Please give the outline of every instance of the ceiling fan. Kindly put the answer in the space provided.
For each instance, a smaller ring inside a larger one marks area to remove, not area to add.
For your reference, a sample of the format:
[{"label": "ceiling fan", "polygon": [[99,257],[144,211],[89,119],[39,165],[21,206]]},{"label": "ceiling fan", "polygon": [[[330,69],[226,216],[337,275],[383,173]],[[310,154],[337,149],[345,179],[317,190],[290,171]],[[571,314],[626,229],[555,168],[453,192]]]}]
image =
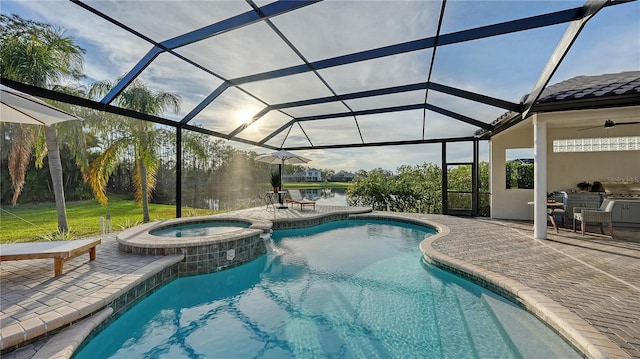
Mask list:
[{"label": "ceiling fan", "polygon": [[604,122],[604,124],[603,125],[593,126],[585,128],[580,129],[577,131],[580,131],[599,128],[603,128],[607,129],[612,128],[616,126],[629,125],[640,124],[640,121],[628,122],[617,123],[612,120],[608,119]]}]

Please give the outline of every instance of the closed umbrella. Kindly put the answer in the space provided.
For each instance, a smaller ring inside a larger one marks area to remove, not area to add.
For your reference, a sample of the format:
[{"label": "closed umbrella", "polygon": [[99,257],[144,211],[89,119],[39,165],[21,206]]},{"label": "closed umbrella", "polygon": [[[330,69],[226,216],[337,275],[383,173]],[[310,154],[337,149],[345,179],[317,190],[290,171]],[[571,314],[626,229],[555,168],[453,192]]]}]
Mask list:
[{"label": "closed umbrella", "polygon": [[1,84],[0,85],[0,122],[9,122],[31,124],[49,126],[58,122],[70,120],[80,120],[80,118],[57,108],[37,98]]},{"label": "closed umbrella", "polygon": [[[280,150],[269,154],[261,155],[255,158],[256,161],[265,162],[271,164],[278,164],[279,166],[280,183],[282,184],[282,173],[284,164],[300,164],[308,162],[312,160],[306,158],[284,150]],[[280,202],[282,205],[282,197],[280,197]]]}]

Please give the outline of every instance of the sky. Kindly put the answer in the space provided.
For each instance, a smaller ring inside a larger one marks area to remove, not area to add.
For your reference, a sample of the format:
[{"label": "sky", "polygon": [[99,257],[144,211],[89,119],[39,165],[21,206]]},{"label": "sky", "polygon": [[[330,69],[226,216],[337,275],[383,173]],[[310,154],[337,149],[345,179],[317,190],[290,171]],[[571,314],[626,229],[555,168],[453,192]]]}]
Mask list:
[{"label": "sky", "polygon": [[[440,1],[328,0],[272,18],[273,25],[286,36],[304,58],[310,62],[431,36],[436,32]],[[189,123],[227,134],[268,104],[340,94],[426,81],[433,51],[428,49],[354,64],[321,69],[318,74],[308,73],[249,83],[227,90]],[[160,54],[139,76],[152,90],[179,93],[182,97],[182,108],[178,114],[166,113],[161,116],[178,121],[226,80],[304,63],[266,24],[261,22],[175,49],[176,53],[192,59],[213,72],[209,73],[186,63],[169,54]],[[436,52],[431,81],[515,102],[531,90],[568,25],[562,25],[439,47]],[[87,83],[108,79],[112,81],[131,70],[152,47],[150,43],[132,35],[69,1],[0,1],[0,12],[51,24],[61,28],[86,50],[84,71]],[[285,138],[284,146],[328,145],[358,142],[361,136],[367,142],[471,136],[477,128],[430,111],[415,110],[374,115],[305,122],[277,135],[268,144],[279,147]],[[640,70],[640,1],[606,7],[588,22],[550,82],[555,83],[577,76]],[[87,3],[155,41],[161,42],[251,9],[245,1],[112,1],[100,0]],[[313,160],[308,165],[315,168],[353,171],[380,168],[395,171],[399,166],[441,162],[441,144],[296,151],[301,155]],[[448,1],[441,30],[442,34],[583,5],[581,1],[455,1]],[[425,92],[417,92],[288,109],[283,113],[272,111],[239,135],[255,142],[294,117],[424,102]],[[427,98],[428,102],[488,123],[500,116],[505,110],[430,91]],[[447,148],[447,160],[451,162],[470,161],[471,145],[454,143]],[[228,141],[230,146],[266,154],[271,150]],[[482,143],[480,160],[488,160],[488,144]],[[261,7],[270,1],[255,1]]]}]

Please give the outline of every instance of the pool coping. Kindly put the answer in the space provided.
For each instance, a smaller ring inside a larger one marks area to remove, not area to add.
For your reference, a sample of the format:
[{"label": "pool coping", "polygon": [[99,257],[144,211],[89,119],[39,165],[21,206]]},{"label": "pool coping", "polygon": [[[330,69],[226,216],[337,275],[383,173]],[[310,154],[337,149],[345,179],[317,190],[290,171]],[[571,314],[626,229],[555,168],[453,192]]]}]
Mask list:
[{"label": "pool coping", "polygon": [[[212,215],[207,216],[189,217],[164,220],[151,222],[126,229],[116,235],[120,249],[146,248],[163,249],[189,247],[230,241],[261,234],[268,230],[272,225],[266,221],[234,217],[223,217]],[[153,229],[177,226],[182,224],[199,223],[205,222],[239,222],[248,224],[247,228],[240,227],[236,230],[211,235],[203,236],[184,237],[178,238],[157,236],[150,233]]]},{"label": "pool coping", "polygon": [[53,338],[46,343],[56,342],[58,334],[76,328],[78,324],[94,317],[99,312],[113,303],[121,296],[157,273],[183,260],[183,255],[173,255],[160,258],[125,276],[113,282],[99,291],[77,301],[29,320],[3,327],[2,339],[3,349],[36,339],[41,336],[52,334]]},{"label": "pool coping", "polygon": [[[295,228],[314,225],[316,221],[325,222],[348,218],[365,218],[386,219],[428,226],[437,229],[438,233],[428,237],[420,243],[419,247],[426,262],[453,273],[493,291],[519,305],[541,320],[583,355],[589,358],[630,358],[629,354],[575,313],[535,290],[517,281],[475,265],[454,258],[435,250],[432,244],[436,241],[445,239],[451,232],[449,227],[435,221],[388,213],[360,211],[362,212],[344,211],[345,212],[316,215],[311,217],[278,219],[271,221],[265,220],[261,222],[263,232],[270,232],[266,227]],[[50,339],[37,353],[43,352],[58,358],[70,358],[92,331],[112,315],[105,315],[102,321],[95,318],[97,312],[77,324],[89,321],[92,328],[88,331],[84,325],[75,325],[65,329]],[[54,348],[67,348],[71,344],[74,350],[65,350],[55,353]],[[227,219],[236,217],[217,217]]]}]

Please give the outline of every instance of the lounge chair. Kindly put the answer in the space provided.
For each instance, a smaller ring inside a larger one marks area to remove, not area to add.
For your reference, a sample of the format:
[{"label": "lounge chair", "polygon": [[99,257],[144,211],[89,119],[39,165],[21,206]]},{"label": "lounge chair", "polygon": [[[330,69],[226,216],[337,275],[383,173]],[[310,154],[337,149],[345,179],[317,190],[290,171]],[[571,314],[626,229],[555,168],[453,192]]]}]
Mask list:
[{"label": "lounge chair", "polygon": [[576,221],[581,222],[581,231],[583,236],[585,232],[586,223],[599,223],[601,233],[604,235],[603,224],[607,222],[609,229],[609,233],[613,238],[612,225],[612,211],[616,201],[605,199],[599,208],[586,208],[574,207],[573,222],[573,230],[576,231]]},{"label": "lounge chair", "polygon": [[290,198],[287,198],[286,201],[288,203],[299,204],[300,206],[300,210],[302,211],[304,206],[312,206],[315,211],[315,201],[306,200],[302,195],[300,191],[298,190],[288,190],[288,191]]},{"label": "lounge chair", "polygon": [[36,242],[9,244],[4,244],[0,245],[0,261],[39,259],[54,258],[54,276],[62,275],[64,262],[68,260],[83,254],[88,253],[91,261],[96,259],[96,246],[101,243],[101,239],[85,239],[83,240],[57,241],[47,242]]}]

